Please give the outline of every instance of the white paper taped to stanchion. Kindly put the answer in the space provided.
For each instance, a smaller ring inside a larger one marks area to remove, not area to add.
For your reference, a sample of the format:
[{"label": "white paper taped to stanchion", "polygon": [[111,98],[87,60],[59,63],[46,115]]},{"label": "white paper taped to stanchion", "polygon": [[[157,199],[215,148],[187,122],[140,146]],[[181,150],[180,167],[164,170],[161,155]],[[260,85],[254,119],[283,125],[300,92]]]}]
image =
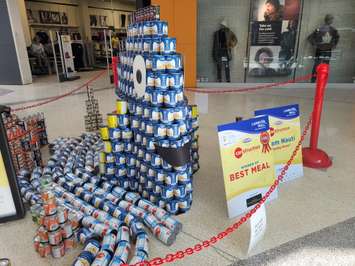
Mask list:
[{"label": "white paper taped to stanchion", "polygon": [[133,62],[133,72],[134,86],[134,90],[138,97],[140,97],[144,96],[146,87],[146,67],[144,58],[140,55],[136,55]]},{"label": "white paper taped to stanchion", "polygon": [[250,218],[250,238],[249,245],[247,253],[250,254],[250,253],[254,248],[258,242],[262,239],[265,233],[266,229],[266,211],[264,203]]}]

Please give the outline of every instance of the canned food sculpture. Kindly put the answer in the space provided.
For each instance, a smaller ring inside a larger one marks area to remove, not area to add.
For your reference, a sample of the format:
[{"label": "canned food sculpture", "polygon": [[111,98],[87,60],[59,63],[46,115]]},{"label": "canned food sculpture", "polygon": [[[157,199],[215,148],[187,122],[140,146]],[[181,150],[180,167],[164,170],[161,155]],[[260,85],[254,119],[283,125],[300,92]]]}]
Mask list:
[{"label": "canned food sculpture", "polygon": [[[108,115],[108,127],[115,125],[112,121],[112,116],[116,116],[115,120],[121,120],[128,116],[129,123],[118,124],[117,130],[123,131],[128,129],[131,134],[125,138],[106,140],[106,135],[102,134],[103,140],[124,145],[132,142],[132,147],[121,152],[114,153],[114,156],[127,158],[124,172],[122,163],[116,163],[116,173],[112,174],[111,164],[107,161],[102,163],[106,165],[101,167],[101,172],[126,190],[137,192],[144,198],[151,201],[172,214],[184,213],[190,209],[192,201],[192,175],[199,169],[198,140],[198,116],[197,107],[189,105],[184,95],[184,76],[182,55],[176,52],[176,38],[168,37],[168,23],[157,19],[146,21],[141,9],[128,29],[128,36],[126,44],[126,51],[120,53],[120,63],[117,67],[120,81],[116,92],[119,102],[125,102],[128,107],[124,112],[118,110],[113,114]],[[179,149],[185,145],[191,145],[189,162],[183,165],[170,165],[157,151],[156,146]],[[136,55],[141,55],[145,60],[146,78],[145,82],[146,86],[144,97],[138,97],[135,91],[133,80],[133,62]],[[142,41],[142,49],[135,49],[140,46],[130,45]]]}]

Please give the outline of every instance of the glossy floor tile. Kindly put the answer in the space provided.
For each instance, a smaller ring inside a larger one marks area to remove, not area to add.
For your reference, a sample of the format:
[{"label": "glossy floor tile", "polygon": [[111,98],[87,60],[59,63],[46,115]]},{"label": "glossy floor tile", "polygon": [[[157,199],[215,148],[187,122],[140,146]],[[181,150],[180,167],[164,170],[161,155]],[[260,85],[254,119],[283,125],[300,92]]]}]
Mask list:
[{"label": "glossy floor tile", "polygon": [[[286,184],[281,185],[278,199],[267,205],[267,230],[263,239],[256,247],[250,255],[256,254],[355,216],[355,206],[353,202],[355,195],[355,175],[353,170],[355,137],[355,121],[353,116],[355,109],[355,90],[331,88],[327,91],[323,112],[319,146],[333,156],[333,166],[326,171],[305,169],[304,177]],[[188,98],[199,105],[200,113],[200,160],[201,168],[194,178],[194,199],[191,211],[177,218],[184,224],[184,233],[179,235],[176,243],[168,249],[152,237],[151,244],[151,258],[162,256],[169,252],[195,245],[200,240],[209,239],[236,221],[227,218],[227,212],[216,128],[217,125],[234,121],[236,116],[247,118],[253,116],[253,110],[295,103],[300,104],[302,127],[306,122],[312,110],[314,89],[310,88],[291,88],[284,87],[249,93],[237,93],[212,95],[187,93]],[[0,226],[0,255],[13,259],[15,265],[23,265],[30,258],[34,265],[70,265],[77,252],[73,252],[62,260],[41,260],[34,252],[31,243],[35,228],[29,217],[24,220]],[[84,131],[85,94],[78,94],[44,106],[19,113],[24,115],[39,111],[45,113],[50,141],[59,136],[76,136]],[[215,246],[173,265],[230,265],[236,260],[247,257],[243,248],[247,241],[247,224],[228,237],[222,240]],[[94,92],[99,101],[100,112],[104,115],[114,109],[115,104],[113,88]],[[22,100],[33,92],[32,98],[43,96],[44,90],[50,95],[61,92],[60,87],[54,87],[53,94],[43,89],[34,88],[14,94],[5,95],[7,103]],[[305,145],[309,144],[307,136]]]}]

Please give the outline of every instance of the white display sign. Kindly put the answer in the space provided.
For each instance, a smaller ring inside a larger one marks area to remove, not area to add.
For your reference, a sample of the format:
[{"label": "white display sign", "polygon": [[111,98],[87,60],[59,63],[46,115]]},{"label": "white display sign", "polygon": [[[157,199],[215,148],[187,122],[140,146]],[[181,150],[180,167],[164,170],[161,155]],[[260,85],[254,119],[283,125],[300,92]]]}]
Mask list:
[{"label": "white display sign", "polygon": [[251,216],[250,221],[250,238],[249,245],[247,253],[249,254],[255,247],[257,244],[263,237],[265,233],[266,229],[266,209],[264,204],[260,206],[260,208]]}]

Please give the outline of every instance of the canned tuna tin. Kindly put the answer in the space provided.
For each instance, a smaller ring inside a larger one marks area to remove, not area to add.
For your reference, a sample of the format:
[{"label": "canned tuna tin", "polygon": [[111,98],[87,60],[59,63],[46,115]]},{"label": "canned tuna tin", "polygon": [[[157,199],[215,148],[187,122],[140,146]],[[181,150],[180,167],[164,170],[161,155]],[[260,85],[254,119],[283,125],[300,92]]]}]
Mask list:
[{"label": "canned tuna tin", "polygon": [[140,120],[138,116],[132,116],[131,119],[131,127],[132,129],[136,129],[140,128]]},{"label": "canned tuna tin", "polygon": [[136,106],[135,112],[137,116],[138,114],[138,116],[143,114],[143,107],[141,103],[137,103]]},{"label": "canned tuna tin", "polygon": [[107,114],[107,120],[108,128],[116,128],[118,127],[118,123],[117,116],[116,114]]},{"label": "canned tuna tin", "polygon": [[165,181],[164,179],[165,184],[169,186],[173,186],[177,185],[178,181],[176,172],[166,172]]},{"label": "canned tuna tin", "polygon": [[52,256],[55,258],[60,258],[64,256],[65,254],[65,250],[64,243],[62,242],[57,245],[53,246],[52,244],[51,248],[52,252]]},{"label": "canned tuna tin", "polygon": [[50,255],[51,253],[51,246],[47,243],[40,243],[38,247],[38,252],[41,257],[46,257]]},{"label": "canned tuna tin", "polygon": [[64,239],[64,246],[66,251],[68,251],[72,249],[76,246],[75,241],[75,239],[74,234],[68,238]]},{"label": "canned tuna tin", "polygon": [[172,54],[176,53],[176,38],[173,38],[165,37],[161,39],[160,46],[160,52],[163,54]]},{"label": "canned tuna tin", "polygon": [[152,28],[151,22],[147,21],[146,21],[144,22],[143,23],[143,35],[146,36],[151,36],[151,26]]},{"label": "canned tuna tin", "polygon": [[168,125],[167,126],[167,134],[168,138],[173,139],[178,139],[180,137],[179,124],[177,123],[173,123]]},{"label": "canned tuna tin", "polygon": [[62,228],[62,235],[64,238],[68,238],[73,235],[73,232],[72,227],[70,222],[69,221],[67,222],[61,226]]},{"label": "canned tuna tin", "polygon": [[118,240],[121,244],[121,242],[125,242],[129,243],[130,239],[129,232],[129,228],[126,226],[121,226],[118,231],[117,238],[117,242]]},{"label": "canned tuna tin", "polygon": [[132,131],[130,131],[132,130],[128,128],[124,128],[122,131],[122,139],[124,140],[128,140],[132,139],[133,135]]},{"label": "canned tuna tin", "polygon": [[155,227],[153,232],[156,237],[165,244],[169,246],[175,241],[175,235],[173,235],[171,231],[167,228],[160,224]]},{"label": "canned tuna tin", "polygon": [[108,127],[104,126],[102,127],[100,127],[100,133],[102,140],[108,140],[109,138],[109,132]]},{"label": "canned tuna tin", "polygon": [[184,82],[184,78],[183,73],[182,71],[178,71],[176,72],[171,72],[169,75],[169,85],[170,89],[174,89],[183,88]]},{"label": "canned tuna tin", "polygon": [[164,56],[160,55],[153,55],[152,58],[152,70],[155,71],[165,71],[166,60]]},{"label": "canned tuna tin", "polygon": [[127,263],[128,258],[129,254],[130,243],[123,241],[123,242],[119,242],[115,252],[114,255],[115,260],[121,260],[125,263]]},{"label": "canned tuna tin", "polygon": [[122,142],[116,141],[112,141],[112,151],[115,153],[123,152],[124,150],[124,144]]},{"label": "canned tuna tin", "polygon": [[144,252],[139,250],[135,252],[134,256],[131,260],[130,263],[131,265],[135,265],[136,264],[147,260],[148,259],[148,255]]},{"label": "canned tuna tin", "polygon": [[187,134],[188,132],[186,123],[184,121],[180,121],[176,124],[178,124],[180,134],[183,135]]},{"label": "canned tuna tin", "polygon": [[177,91],[175,90],[166,90],[164,94],[164,105],[167,107],[175,107],[177,105],[178,101]]},{"label": "canned tuna tin", "polygon": [[168,74],[162,73],[157,73],[157,75],[155,77],[155,86],[157,89],[166,90],[169,86],[169,78]]},{"label": "canned tuna tin", "polygon": [[58,219],[56,214],[54,214],[50,216],[45,216],[43,219],[43,225],[48,229],[46,230],[53,231],[54,231],[58,229]]},{"label": "canned tuna tin", "polygon": [[148,70],[152,70],[152,59],[150,55],[148,55],[144,57],[146,66],[147,71]]},{"label": "canned tuna tin", "polygon": [[151,163],[153,167],[158,168],[160,167],[162,163],[162,159],[161,158],[158,154],[152,153],[151,158]]},{"label": "canned tuna tin", "polygon": [[112,233],[104,236],[102,243],[102,245],[101,249],[103,250],[110,251],[108,252],[113,253],[115,251],[116,243],[116,235]]},{"label": "canned tuna tin", "polygon": [[175,54],[173,55],[165,56],[165,62],[166,68],[168,72],[174,72],[178,71],[182,69],[182,65],[181,56],[180,54]]},{"label": "canned tuna tin", "polygon": [[174,120],[174,113],[175,115],[174,109],[170,108],[161,108],[161,118],[160,116],[161,122],[166,123],[172,123]]},{"label": "canned tuna tin", "polygon": [[111,142],[107,141],[104,141],[104,152],[107,153],[111,153],[112,151],[112,149]]},{"label": "canned tuna tin", "polygon": [[154,129],[154,137],[158,139],[160,139],[165,138],[167,133],[166,126],[164,124],[158,123],[159,124],[155,124]]},{"label": "canned tuna tin", "polygon": [[129,124],[129,116],[127,115],[118,115],[118,125],[121,127],[127,127]]},{"label": "canned tuna tin", "polygon": [[105,266],[109,264],[111,260],[111,256],[109,252],[104,250],[101,250],[97,255],[95,259],[91,265],[92,266]]},{"label": "canned tuna tin", "polygon": [[114,163],[106,163],[105,174],[108,175],[114,175],[115,173],[115,168],[116,170],[115,165]]},{"label": "canned tuna tin", "polygon": [[115,155],[112,153],[105,154],[104,152],[105,160],[104,158],[103,162],[112,163],[116,162],[115,161]]},{"label": "canned tuna tin", "polygon": [[54,198],[50,200],[48,200],[43,206],[45,216],[46,215],[51,215],[55,214],[57,210],[56,205],[55,199]]},{"label": "canned tuna tin", "polygon": [[142,251],[146,253],[148,256],[149,252],[149,239],[147,234],[145,233],[141,234],[140,233],[137,237],[136,244],[136,250]]},{"label": "canned tuna tin", "polygon": [[152,38],[151,41],[150,52],[153,54],[158,54],[160,51],[160,45],[161,39],[159,38]]},{"label": "canned tuna tin", "polygon": [[56,227],[58,228],[54,231],[52,231],[48,232],[49,243],[52,245],[59,245],[62,240],[62,236],[61,231],[59,227]]},{"label": "canned tuna tin", "polygon": [[153,229],[159,224],[159,220],[153,215],[149,213],[148,213],[144,216],[144,220],[143,218],[145,225],[146,223],[146,226],[152,229]]},{"label": "canned tuna tin", "polygon": [[73,264],[73,266],[91,266],[91,263],[94,261],[95,257],[93,254],[87,251],[84,251],[80,253],[80,254],[77,258]]}]

